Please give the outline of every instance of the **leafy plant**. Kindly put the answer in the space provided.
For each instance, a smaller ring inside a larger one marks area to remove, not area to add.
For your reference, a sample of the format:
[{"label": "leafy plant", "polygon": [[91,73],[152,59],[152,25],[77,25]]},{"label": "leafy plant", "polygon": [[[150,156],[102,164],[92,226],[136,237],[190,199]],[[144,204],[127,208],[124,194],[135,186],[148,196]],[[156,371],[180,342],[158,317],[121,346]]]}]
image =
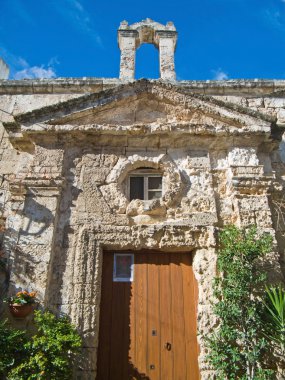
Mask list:
[{"label": "leafy plant", "polygon": [[24,346],[27,340],[25,332],[9,327],[7,320],[4,321],[0,321],[0,378],[6,378],[7,374],[12,367],[18,364],[21,360],[25,358],[25,354],[26,352]]},{"label": "leafy plant", "polygon": [[32,337],[30,341],[25,344],[25,348],[29,354],[27,359],[23,361],[9,373],[9,380],[24,380],[41,379],[56,380],[58,379],[67,380],[71,378],[73,361],[81,346],[81,339],[74,326],[69,321],[67,316],[57,317],[49,312],[35,311],[35,323],[38,330],[37,334]]},{"label": "leafy plant", "polygon": [[266,287],[266,298],[264,302],[265,308],[265,320],[264,324],[265,336],[271,341],[275,343],[279,357],[285,362],[285,290],[280,283],[278,286]]},{"label": "leafy plant", "polygon": [[221,248],[218,253],[217,265],[218,275],[214,280],[214,294],[218,301],[213,306],[214,312],[219,321],[219,325],[215,332],[208,338],[204,338],[208,341],[209,353],[208,360],[217,372],[217,379],[229,380],[244,379],[248,380],[271,379],[271,372],[263,368],[263,358],[267,342],[261,334],[262,326],[262,313],[263,305],[257,296],[258,289],[263,286],[266,276],[258,267],[257,261],[272,249],[272,237],[268,234],[258,235],[256,228],[240,229],[234,226],[229,226],[219,234],[219,239]]},{"label": "leafy plant", "polygon": [[6,301],[10,304],[19,304],[17,305],[31,304],[35,303],[36,299],[36,292],[33,292],[21,291],[17,293],[15,293],[17,294],[6,299]]}]

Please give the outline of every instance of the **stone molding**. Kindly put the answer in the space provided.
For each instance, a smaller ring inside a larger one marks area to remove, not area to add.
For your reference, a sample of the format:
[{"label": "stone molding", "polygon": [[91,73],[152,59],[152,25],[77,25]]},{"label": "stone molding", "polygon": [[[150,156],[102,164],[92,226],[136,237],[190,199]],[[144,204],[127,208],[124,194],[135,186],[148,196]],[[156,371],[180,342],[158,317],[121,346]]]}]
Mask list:
[{"label": "stone molding", "polygon": [[[0,95],[35,94],[64,94],[96,93],[108,89],[117,87],[122,84],[122,80],[115,78],[94,78],[64,78],[42,79],[8,80],[0,80]],[[228,80],[209,80],[205,81],[191,80],[174,81],[176,85],[188,91],[208,95],[241,95],[253,97],[267,96],[268,97],[284,97],[285,93],[285,80],[249,79],[232,79]],[[163,82],[161,80],[149,79],[150,82],[155,83]]]},{"label": "stone molding", "polygon": [[[161,83],[153,83],[146,80],[142,80],[131,84],[125,84],[113,89],[103,91],[99,93],[84,95],[78,98],[69,100],[14,116],[14,122],[3,123],[6,129],[13,134],[13,138],[24,138],[21,135],[21,124],[26,128],[30,125],[37,124],[34,128],[38,133],[41,128],[40,123],[59,124],[69,124],[69,120],[77,116],[83,112],[91,112],[104,110],[104,107],[113,103],[114,105],[119,101],[129,101],[134,97],[138,97],[144,94],[154,96],[161,102],[166,101],[180,106],[184,109],[195,110],[209,114],[215,118],[222,119],[232,125],[240,124],[255,128],[258,127],[269,129],[275,118],[249,108],[215,99],[215,98],[198,94],[188,93],[176,86],[168,85]],[[45,127],[43,124],[43,132]]]}]

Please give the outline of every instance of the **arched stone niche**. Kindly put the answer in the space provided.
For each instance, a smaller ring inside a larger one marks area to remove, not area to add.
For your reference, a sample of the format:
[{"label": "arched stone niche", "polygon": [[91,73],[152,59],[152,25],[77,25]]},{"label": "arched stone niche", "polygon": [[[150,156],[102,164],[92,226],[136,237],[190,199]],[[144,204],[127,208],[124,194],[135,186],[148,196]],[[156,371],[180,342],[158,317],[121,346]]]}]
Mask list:
[{"label": "arched stone niche", "polygon": [[176,28],[172,22],[168,22],[165,26],[148,18],[147,19],[129,26],[127,21],[121,22],[118,32],[118,43],[121,51],[120,70],[120,79],[125,80],[133,80],[135,75],[135,56],[136,50],[141,44],[146,43],[152,44],[159,49],[160,78],[163,79],[172,81],[176,79],[176,76],[174,66],[174,54],[176,46],[177,36]]},{"label": "arched stone niche", "polygon": [[[125,157],[120,158],[106,179],[106,184],[100,187],[102,194],[112,209],[118,213],[126,213],[129,217],[134,217],[141,215],[157,216],[164,217],[168,208],[174,207],[181,200],[183,191],[185,187],[185,180],[177,166],[167,154],[146,153],[144,154],[135,154]],[[150,168],[158,170],[162,174],[164,191],[162,198],[149,201],[139,200],[135,200],[129,201],[127,194],[127,182],[130,173],[137,169],[142,169],[145,168]]]}]

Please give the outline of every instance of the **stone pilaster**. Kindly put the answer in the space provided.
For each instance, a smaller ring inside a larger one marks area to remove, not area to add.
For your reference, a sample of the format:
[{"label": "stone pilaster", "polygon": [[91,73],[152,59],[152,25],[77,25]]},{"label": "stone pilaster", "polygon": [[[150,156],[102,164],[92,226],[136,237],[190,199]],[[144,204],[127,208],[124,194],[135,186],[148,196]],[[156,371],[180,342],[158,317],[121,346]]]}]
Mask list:
[{"label": "stone pilaster", "polygon": [[160,78],[166,80],[172,80],[172,81],[176,80],[176,76],[174,62],[174,54],[176,45],[177,35],[177,31],[156,31],[156,37],[159,41],[159,49],[160,71]]},{"label": "stone pilaster", "polygon": [[241,227],[246,227],[252,225],[256,225],[258,229],[271,234],[273,238],[273,247],[272,252],[268,253],[262,264],[267,273],[269,282],[283,282],[283,276],[281,271],[280,260],[276,239],[275,232],[272,221],[272,217],[269,200],[271,191],[272,191],[275,185],[275,180],[274,175],[264,175],[262,166],[257,165],[252,167],[248,166],[235,166],[231,168],[233,174],[232,181],[234,212],[238,215],[237,222]]},{"label": "stone pilaster", "polygon": [[120,79],[125,80],[133,80],[135,75],[135,65],[136,43],[136,39],[138,36],[138,32],[134,30],[120,30],[119,28],[118,35],[118,39],[119,47],[121,51],[120,68]]}]

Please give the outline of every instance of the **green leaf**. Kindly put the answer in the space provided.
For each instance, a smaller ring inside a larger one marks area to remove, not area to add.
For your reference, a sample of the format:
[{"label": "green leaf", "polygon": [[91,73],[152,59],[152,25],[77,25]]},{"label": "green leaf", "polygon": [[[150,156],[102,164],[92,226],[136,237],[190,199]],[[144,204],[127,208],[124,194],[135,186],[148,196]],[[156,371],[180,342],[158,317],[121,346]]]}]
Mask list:
[{"label": "green leaf", "polygon": [[240,379],[250,380],[257,379],[268,379],[272,378],[272,373],[265,368],[264,356],[268,342],[262,334],[262,317],[265,306],[258,297],[266,279],[266,274],[258,267],[258,262],[266,253],[270,252],[272,244],[272,237],[267,234],[259,234],[256,228],[240,229],[234,226],[227,226],[219,235],[220,248],[218,252],[217,263],[218,274],[213,282],[214,294],[217,300],[213,305],[213,310],[219,321],[219,325],[211,335],[205,337],[209,350],[208,361],[217,373],[217,378],[225,380]]}]

